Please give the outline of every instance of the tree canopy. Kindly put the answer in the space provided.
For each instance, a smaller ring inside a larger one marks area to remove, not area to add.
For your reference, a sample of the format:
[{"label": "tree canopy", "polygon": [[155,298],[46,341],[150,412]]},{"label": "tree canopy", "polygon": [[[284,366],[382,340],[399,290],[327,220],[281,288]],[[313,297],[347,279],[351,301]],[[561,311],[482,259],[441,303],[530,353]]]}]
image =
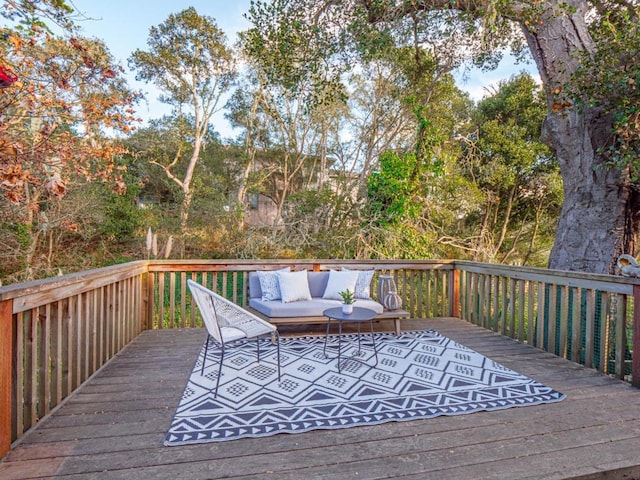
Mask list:
[{"label": "tree canopy", "polygon": [[[625,128],[635,116],[634,102],[608,102],[575,88],[577,77],[596,84],[616,85],[613,89],[620,92],[622,86],[635,92],[637,68],[630,76],[627,69],[638,56],[637,46],[638,32],[632,21],[638,18],[638,3],[624,1],[550,0],[542,2],[455,0],[432,0],[417,2],[394,0],[328,0],[310,3],[302,0],[280,0],[273,9],[265,8],[264,2],[255,1],[251,19],[258,28],[263,26],[274,50],[292,44],[288,18],[294,18],[295,32],[312,33],[323,40],[324,51],[307,52],[307,57],[333,62],[341,55],[356,55],[364,59],[372,58],[394,46],[405,45],[415,49],[417,66],[421,63],[419,52],[427,47],[442,66],[454,66],[465,58],[490,68],[508,45],[518,54],[526,44],[537,66],[545,88],[547,111],[542,137],[557,156],[563,177],[565,201],[560,216],[556,241],[550,257],[550,266],[554,268],[591,271],[604,273],[612,270],[618,255],[632,247],[638,224],[633,221],[637,208],[633,202],[635,186],[627,170],[609,169],[611,148],[615,157],[623,157],[626,151],[634,152],[633,128]],[[289,76],[308,75],[305,65],[293,62]],[[590,68],[584,69],[585,57],[591,61]],[[622,37],[628,40],[621,46],[615,46]],[[453,39],[457,48],[446,48]],[[307,39],[305,45],[315,45]],[[279,25],[276,29],[265,25]]]},{"label": "tree canopy", "polygon": [[64,1],[4,1],[3,16],[14,23],[2,28],[2,40],[0,44],[0,67],[11,75],[13,81],[0,90],[0,191],[3,196],[2,220],[23,225],[28,244],[25,260],[29,270],[37,246],[45,234],[59,228],[76,229],[77,225],[73,220],[63,219],[56,214],[56,203],[79,184],[96,181],[110,185],[113,190],[122,193],[126,192],[125,167],[117,161],[123,150],[115,136],[130,134],[137,122],[134,106],[140,96],[126,85],[123,69],[116,63],[103,42],[73,34],[69,29],[59,36],[48,31],[46,19],[71,29],[70,8]]},{"label": "tree canopy", "polygon": [[[253,24],[236,48],[229,47],[215,20],[188,7],[150,30],[148,48],[134,52],[129,61],[139,78],[157,85],[173,112],[135,131],[137,93],[127,87],[123,71],[100,40],[85,38],[73,23],[73,11],[65,1],[6,0],[1,14],[10,26],[3,27],[0,87],[0,168],[3,212],[0,222],[2,277],[27,278],[55,273],[57,269],[140,257],[150,227],[163,244],[179,231],[187,241],[171,255],[216,257],[457,258],[533,265],[606,272],[619,252],[632,250],[637,226],[638,136],[638,7],[629,2],[546,1],[542,2],[347,0],[253,2],[247,16]],[[491,69],[509,47],[522,57],[529,52],[537,64],[543,86],[524,73],[505,80],[476,104],[454,84],[453,69],[472,63]],[[224,108],[240,135],[235,141],[221,141],[212,124],[212,114]]]}]

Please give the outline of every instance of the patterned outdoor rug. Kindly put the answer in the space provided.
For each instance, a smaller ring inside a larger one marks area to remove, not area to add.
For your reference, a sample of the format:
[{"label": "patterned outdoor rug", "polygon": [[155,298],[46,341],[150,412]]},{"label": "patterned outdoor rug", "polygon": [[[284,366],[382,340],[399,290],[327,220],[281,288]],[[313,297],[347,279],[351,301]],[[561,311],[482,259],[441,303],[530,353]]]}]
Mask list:
[{"label": "patterned outdoor rug", "polygon": [[[401,338],[389,333],[376,334],[379,361],[375,368],[344,357],[356,354],[358,347],[357,336],[351,335],[343,336],[341,374],[337,369],[335,336],[331,336],[326,359],[323,353],[324,337],[282,338],[281,343],[282,378],[278,383],[275,360],[276,350],[268,338],[261,341],[261,363],[256,363],[256,340],[246,342],[227,351],[217,399],[213,395],[218,367],[218,350],[210,348],[204,376],[200,375],[204,345],[201,350],[165,440],[165,445],[171,446],[274,435],[278,433],[298,433],[316,429],[333,429],[461,414],[554,402],[564,399],[564,395],[505,367],[433,331],[404,332]],[[363,335],[360,358],[371,365],[375,364],[370,335]]]}]

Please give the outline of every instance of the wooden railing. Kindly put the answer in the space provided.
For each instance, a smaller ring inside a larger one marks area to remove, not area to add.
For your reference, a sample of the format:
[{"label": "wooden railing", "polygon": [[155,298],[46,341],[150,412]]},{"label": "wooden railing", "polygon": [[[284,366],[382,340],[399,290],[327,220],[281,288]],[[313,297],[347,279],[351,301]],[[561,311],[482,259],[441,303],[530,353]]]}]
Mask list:
[{"label": "wooden railing", "polygon": [[459,261],[247,260],[140,261],[51,279],[0,288],[0,456],[7,452],[12,442],[24,434],[143,330],[201,326],[201,321],[186,289],[186,279],[193,279],[241,305],[248,302],[248,272],[288,266],[294,269],[326,270],[343,266],[354,269],[375,269],[373,292],[379,273],[393,274],[405,307],[413,318],[458,317],[606,373],[625,379],[640,387],[640,355],[633,356],[633,345],[640,343],[640,309],[633,308],[640,299],[640,280],[603,275],[595,275]]},{"label": "wooden railing", "polygon": [[12,441],[17,439],[47,414],[141,332],[146,324],[146,309],[148,262],[134,262],[112,267],[34,282],[12,285],[0,289],[0,457],[8,450]]},{"label": "wooden railing", "polygon": [[640,388],[640,355],[633,356],[633,345],[637,343],[639,322],[636,318],[640,313],[634,306],[640,299],[639,281],[615,276],[589,274],[458,261],[455,266],[460,290],[460,317],[470,322],[603,372],[631,382]]},{"label": "wooden railing", "polygon": [[190,295],[185,295],[187,279],[193,279],[242,306],[246,306],[248,302],[248,275],[250,271],[289,267],[293,269],[322,270],[339,269],[343,266],[354,269],[372,269],[376,271],[372,285],[372,292],[376,291],[377,278],[380,273],[393,274],[405,309],[409,311],[411,317],[418,318],[445,316],[451,316],[454,309],[454,301],[452,283],[454,266],[453,262],[431,261],[294,260],[228,261],[190,261],[154,261],[149,264],[149,288],[153,295],[149,305],[148,318],[153,319],[150,328],[179,328],[201,326],[197,313],[197,309],[192,307]]}]

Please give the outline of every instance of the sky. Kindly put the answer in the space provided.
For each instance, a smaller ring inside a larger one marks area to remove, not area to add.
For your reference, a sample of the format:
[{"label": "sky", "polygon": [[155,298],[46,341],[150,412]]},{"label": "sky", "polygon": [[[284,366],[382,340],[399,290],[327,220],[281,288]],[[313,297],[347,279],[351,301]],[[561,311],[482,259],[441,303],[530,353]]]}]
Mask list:
[{"label": "sky", "polygon": [[[79,22],[85,36],[98,38],[103,40],[116,60],[125,68],[130,86],[145,93],[146,101],[138,106],[138,113],[145,123],[150,119],[159,118],[164,114],[170,113],[170,108],[157,100],[159,93],[152,85],[135,81],[135,74],[128,69],[127,60],[133,51],[145,48],[150,28],[164,22],[171,13],[176,13],[193,5],[199,14],[214,18],[219,28],[226,33],[229,46],[236,42],[238,32],[245,30],[251,26],[243,15],[249,8],[250,0],[69,0],[78,12],[87,18]],[[456,76],[458,87],[468,92],[474,100],[479,100],[487,93],[487,89],[492,87],[502,80],[506,80],[512,75],[526,69],[538,78],[534,65],[515,65],[508,56],[495,71],[481,72],[473,69],[467,72],[467,78],[463,81],[460,75]],[[223,113],[219,113],[214,118],[214,126],[223,138],[233,138],[240,132],[235,132],[224,118]]]}]

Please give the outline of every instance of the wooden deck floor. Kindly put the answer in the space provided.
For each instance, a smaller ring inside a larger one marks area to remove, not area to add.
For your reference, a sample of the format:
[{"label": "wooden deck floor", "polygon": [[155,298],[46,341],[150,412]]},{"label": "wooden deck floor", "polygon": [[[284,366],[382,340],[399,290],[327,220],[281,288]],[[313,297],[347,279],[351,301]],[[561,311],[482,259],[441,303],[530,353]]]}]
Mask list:
[{"label": "wooden deck floor", "polygon": [[563,402],[545,405],[340,430],[322,430],[299,434],[282,434],[264,438],[178,447],[163,447],[162,442],[205,334],[201,329],[145,332],[32,431],[0,463],[0,479],[60,478],[65,479],[202,479],[206,478],[325,479],[543,479],[580,478],[587,479],[640,478],[640,391],[621,382],[453,318],[403,322],[403,329],[432,328],[473,349],[568,395]]}]

